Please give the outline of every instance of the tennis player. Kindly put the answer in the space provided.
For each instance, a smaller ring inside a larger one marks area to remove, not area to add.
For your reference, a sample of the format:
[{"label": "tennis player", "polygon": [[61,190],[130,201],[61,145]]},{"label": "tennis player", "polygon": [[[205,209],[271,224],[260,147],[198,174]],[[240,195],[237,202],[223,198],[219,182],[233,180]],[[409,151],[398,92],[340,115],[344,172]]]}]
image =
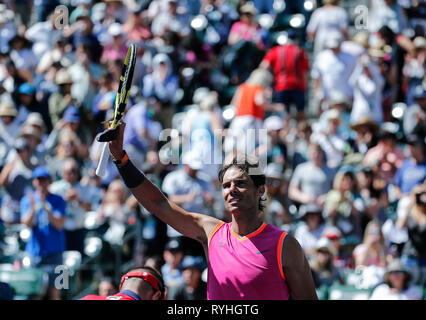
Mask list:
[{"label": "tennis player", "polygon": [[262,200],[265,190],[265,178],[264,174],[252,175],[250,169],[258,167],[258,163],[251,163],[247,158],[243,161],[234,159],[231,163],[222,167],[219,172],[219,181],[222,187],[222,194],[226,210],[232,214],[232,221],[227,223],[204,214],[187,212],[172,202],[139,170],[134,166],[123,148],[123,136],[126,123],[120,123],[118,137],[109,143],[109,150],[125,184],[141,204],[151,213],[184,235],[198,241],[203,245],[208,261],[207,298],[211,300],[285,300],[291,298],[295,299],[316,300],[317,296],[308,262],[299,244],[293,237],[282,230],[263,222],[260,217],[260,212],[263,208]]},{"label": "tennis player", "polygon": [[129,272],[122,276],[120,286],[120,292],[110,296],[88,295],[84,296],[79,300],[164,300],[166,295],[164,283],[162,277],[157,271],[150,267],[144,266],[144,267],[132,269]]}]

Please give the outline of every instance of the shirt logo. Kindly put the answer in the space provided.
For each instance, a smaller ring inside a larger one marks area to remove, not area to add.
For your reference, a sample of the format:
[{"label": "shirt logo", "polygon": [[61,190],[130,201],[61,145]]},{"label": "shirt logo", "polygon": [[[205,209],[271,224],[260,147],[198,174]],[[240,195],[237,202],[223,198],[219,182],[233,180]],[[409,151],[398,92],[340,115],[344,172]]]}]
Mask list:
[{"label": "shirt logo", "polygon": [[265,249],[267,250],[257,251],[256,254],[261,254],[269,250],[270,249]]}]

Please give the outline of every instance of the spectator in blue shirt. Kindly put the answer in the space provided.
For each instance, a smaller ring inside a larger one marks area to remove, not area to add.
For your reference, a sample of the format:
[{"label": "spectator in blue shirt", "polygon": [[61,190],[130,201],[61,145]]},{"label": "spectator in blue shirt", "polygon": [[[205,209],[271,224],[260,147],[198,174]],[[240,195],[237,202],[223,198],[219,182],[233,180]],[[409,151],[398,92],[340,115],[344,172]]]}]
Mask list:
[{"label": "spectator in blue shirt", "polygon": [[426,147],[424,137],[416,136],[417,135],[412,135],[407,137],[407,143],[410,151],[411,157],[405,160],[401,166],[397,171],[394,178],[394,183],[393,183],[396,188],[396,195],[398,199],[409,194],[412,190],[414,186],[422,183],[426,178],[426,159],[425,155]]},{"label": "spectator in blue shirt", "polygon": [[26,248],[27,253],[32,257],[32,262],[33,266],[45,270],[49,275],[49,282],[48,297],[52,299],[60,300],[60,294],[54,285],[55,277],[57,276],[54,272],[55,267],[62,264],[62,255],[65,250],[65,233],[64,228],[66,203],[63,198],[58,195],[49,192],[49,187],[51,178],[45,166],[39,166],[33,170],[33,183],[34,191],[29,193],[23,197],[20,204],[21,214],[21,222],[31,229],[31,235],[27,243]]}]

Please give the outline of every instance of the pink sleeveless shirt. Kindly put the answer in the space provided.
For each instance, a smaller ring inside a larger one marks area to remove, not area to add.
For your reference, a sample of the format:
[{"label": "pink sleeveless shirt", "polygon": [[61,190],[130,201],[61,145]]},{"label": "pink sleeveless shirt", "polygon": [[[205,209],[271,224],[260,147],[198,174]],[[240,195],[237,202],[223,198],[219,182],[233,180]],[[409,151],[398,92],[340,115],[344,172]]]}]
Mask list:
[{"label": "pink sleeveless shirt", "polygon": [[208,269],[207,298],[211,300],[287,300],[289,296],[289,289],[282,270],[281,252],[286,232],[276,227],[265,223],[257,230],[243,238],[231,230],[232,223],[220,222],[213,230],[209,237],[208,254],[209,258]]}]

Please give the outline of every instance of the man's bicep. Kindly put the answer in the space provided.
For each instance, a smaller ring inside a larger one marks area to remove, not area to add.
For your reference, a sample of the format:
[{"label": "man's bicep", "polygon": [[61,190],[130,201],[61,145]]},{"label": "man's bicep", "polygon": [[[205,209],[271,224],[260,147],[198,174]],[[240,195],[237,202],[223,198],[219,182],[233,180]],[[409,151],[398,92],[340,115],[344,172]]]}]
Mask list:
[{"label": "man's bicep", "polygon": [[302,248],[296,239],[289,235],[285,238],[282,252],[283,270],[291,293],[295,299],[302,300],[316,300],[317,298],[316,292],[310,267],[307,259]]}]

